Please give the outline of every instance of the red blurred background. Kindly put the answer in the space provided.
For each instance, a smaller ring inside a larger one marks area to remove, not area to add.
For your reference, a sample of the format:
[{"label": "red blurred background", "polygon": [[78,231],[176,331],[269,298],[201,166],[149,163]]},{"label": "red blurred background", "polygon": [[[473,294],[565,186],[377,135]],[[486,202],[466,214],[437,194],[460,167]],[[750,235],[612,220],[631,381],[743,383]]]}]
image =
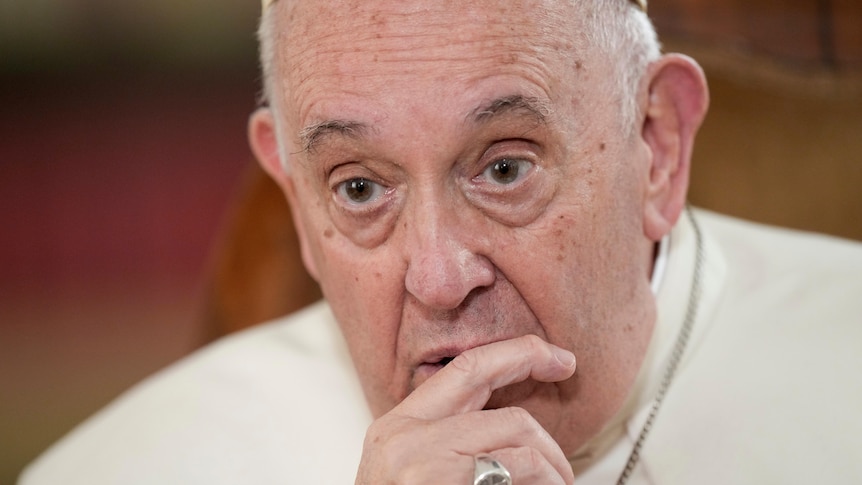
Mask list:
[{"label": "red blurred background", "polygon": [[188,352],[203,340],[199,319],[199,297],[212,240],[219,228],[241,172],[252,160],[245,136],[246,119],[255,106],[257,83],[254,31],[259,4],[218,0],[175,2],[74,0],[0,3],[0,309],[0,483],[12,483],[22,466],[73,426],[131,384]]}]

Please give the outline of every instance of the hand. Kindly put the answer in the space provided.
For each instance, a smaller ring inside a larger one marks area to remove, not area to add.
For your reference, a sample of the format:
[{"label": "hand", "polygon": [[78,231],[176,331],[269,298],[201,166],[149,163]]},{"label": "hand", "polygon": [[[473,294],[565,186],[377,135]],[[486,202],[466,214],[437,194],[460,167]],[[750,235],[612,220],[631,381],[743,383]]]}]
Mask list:
[{"label": "hand", "polygon": [[374,422],[367,431],[356,485],[397,484],[401,485],[438,483],[460,485],[472,485],[474,465],[473,456],[480,453],[489,453],[509,470],[515,485],[542,484],[573,484],[574,478],[570,465],[556,442],[527,411],[518,407],[482,410],[494,390],[529,378],[542,382],[556,382],[571,378],[576,367],[573,354],[531,335],[473,348],[461,354],[421,385],[397,406]]}]

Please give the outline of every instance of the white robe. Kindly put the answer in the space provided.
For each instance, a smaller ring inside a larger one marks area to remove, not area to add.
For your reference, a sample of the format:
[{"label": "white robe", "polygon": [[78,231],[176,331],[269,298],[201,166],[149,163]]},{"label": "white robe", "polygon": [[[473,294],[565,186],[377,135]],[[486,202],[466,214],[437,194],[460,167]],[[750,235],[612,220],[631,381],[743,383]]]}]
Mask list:
[{"label": "white robe", "polygon": [[[705,261],[699,309],[684,357],[644,446],[630,484],[713,484],[862,483],[862,244],[761,226],[701,211],[695,213],[704,234]],[[223,339],[139,384],[70,433],[24,471],[21,485],[64,484],[352,484],[366,428],[371,420],[344,343],[327,305],[321,302],[297,314]],[[627,404],[610,425],[573,459],[578,484],[615,484],[644,423],[684,316],[694,268],[695,243],[691,224],[684,216],[671,233],[667,266],[657,294],[658,322],[640,374]]]}]

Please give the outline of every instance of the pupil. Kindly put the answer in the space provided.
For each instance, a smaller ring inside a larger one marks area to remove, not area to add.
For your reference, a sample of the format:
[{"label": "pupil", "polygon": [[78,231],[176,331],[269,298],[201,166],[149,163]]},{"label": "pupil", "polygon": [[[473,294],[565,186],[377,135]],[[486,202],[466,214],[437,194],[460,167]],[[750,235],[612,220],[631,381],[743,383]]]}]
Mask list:
[{"label": "pupil", "polygon": [[373,191],[370,186],[370,182],[363,178],[350,180],[347,190],[347,194],[351,200],[358,202],[364,202],[370,199]]},{"label": "pupil", "polygon": [[497,181],[503,183],[510,183],[516,180],[518,173],[518,164],[510,160],[502,160],[495,163],[494,168]]}]

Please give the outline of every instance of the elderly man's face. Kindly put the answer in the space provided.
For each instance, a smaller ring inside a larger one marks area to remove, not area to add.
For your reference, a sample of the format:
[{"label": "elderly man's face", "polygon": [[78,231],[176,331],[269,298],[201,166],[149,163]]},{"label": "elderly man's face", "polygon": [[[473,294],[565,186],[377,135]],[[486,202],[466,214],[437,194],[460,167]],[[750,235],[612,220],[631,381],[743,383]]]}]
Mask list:
[{"label": "elderly man's face", "polygon": [[562,383],[523,382],[495,392],[488,407],[515,405],[528,409],[569,453],[600,429],[622,403],[637,372],[655,317],[648,285],[653,243],[644,235],[643,216],[648,169],[646,144],[620,126],[618,100],[609,97],[610,67],[606,60],[583,50],[574,2],[305,1],[276,4],[286,36],[278,45],[280,127],[291,172],[284,180],[305,246],[306,264],[319,281],[343,330],[374,414],[384,414],[457,354],[475,346],[531,333],[574,352],[579,361],[576,376]]}]

